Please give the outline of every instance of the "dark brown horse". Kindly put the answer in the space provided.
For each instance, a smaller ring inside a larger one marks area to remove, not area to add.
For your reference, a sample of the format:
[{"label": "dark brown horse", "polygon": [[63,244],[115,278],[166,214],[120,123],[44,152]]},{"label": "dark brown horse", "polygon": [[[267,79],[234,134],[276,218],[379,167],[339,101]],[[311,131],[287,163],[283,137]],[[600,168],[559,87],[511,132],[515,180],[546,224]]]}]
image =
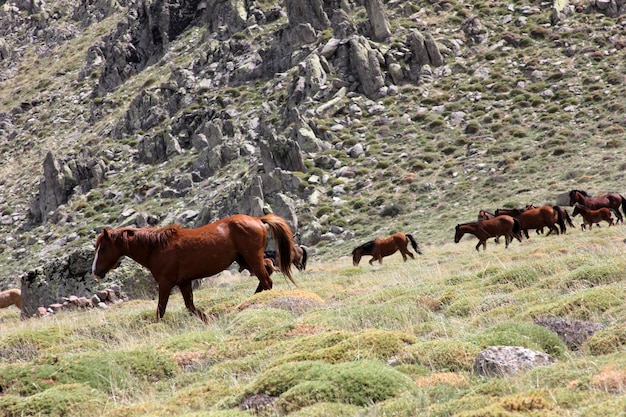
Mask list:
[{"label": "dark brown horse", "polygon": [[353,266],[358,266],[362,256],[367,255],[373,256],[369,261],[370,266],[377,259],[381,265],[383,257],[389,256],[399,250],[405,262],[407,261],[407,255],[414,259],[413,253],[408,250],[408,245],[409,241],[416,252],[422,256],[422,252],[417,243],[411,234],[406,234],[399,232],[384,238],[378,238],[359,246],[352,251],[353,261]]},{"label": "dark brown horse", "polygon": [[479,252],[481,244],[484,250],[486,250],[486,243],[489,238],[501,236],[505,236],[505,247],[508,248],[509,243],[515,238],[521,242],[522,238],[520,232],[520,222],[516,219],[507,215],[502,215],[492,218],[479,221],[466,223],[456,225],[454,242],[458,243],[465,234],[471,234],[478,238],[479,241],[475,248]]},{"label": "dark brown horse", "polygon": [[280,254],[280,271],[294,283],[291,273],[293,243],[291,230],[285,220],[272,214],[259,218],[238,214],[197,228],[185,229],[175,225],[159,228],[132,228],[104,229],[96,241],[92,272],[97,277],[104,277],[107,272],[118,266],[121,256],[127,256],[150,270],[158,285],[159,296],[156,317],[158,322],[163,317],[171,291],[175,285],[179,287],[187,309],[205,322],[209,319],[203,312],[196,308],[193,302],[192,281],[198,279],[214,275],[226,269],[234,262],[251,271],[260,280],[256,292],[271,289],[273,284],[264,263],[264,250],[270,233],[275,241]]},{"label": "dark brown horse", "polygon": [[586,207],[575,202],[573,213],[573,217],[579,214],[583,217],[583,222],[581,225],[581,230],[585,230],[585,226],[588,225],[591,231],[593,224],[597,224],[599,228],[599,222],[604,221],[608,222],[610,226],[615,224],[612,215],[612,210],[606,207],[601,208],[593,210]]},{"label": "dark brown horse", "polygon": [[[294,245],[294,248],[292,252],[292,264],[300,271],[304,271],[306,268],[308,257],[308,252],[305,246],[299,245]],[[278,265],[280,261],[277,258],[277,251],[269,250],[264,252],[264,257],[268,260],[272,260],[273,264]]]},{"label": "dark brown horse", "polygon": [[496,216],[504,215],[508,215],[519,220],[521,229],[526,237],[529,238],[528,229],[540,229],[547,226],[549,230],[548,235],[554,232],[559,235],[559,229],[555,224],[559,224],[561,234],[566,232],[566,227],[564,219],[563,210],[558,206],[553,206],[545,205],[536,208],[522,209],[499,209],[495,211]]},{"label": "dark brown horse", "polygon": [[620,206],[626,215],[626,198],[618,193],[610,193],[594,197],[590,196],[588,193],[582,190],[571,190],[569,194],[570,200],[570,206],[578,203],[590,209],[599,209],[605,207],[612,209],[617,218],[616,223],[621,222],[623,223],[623,217],[619,210]]}]

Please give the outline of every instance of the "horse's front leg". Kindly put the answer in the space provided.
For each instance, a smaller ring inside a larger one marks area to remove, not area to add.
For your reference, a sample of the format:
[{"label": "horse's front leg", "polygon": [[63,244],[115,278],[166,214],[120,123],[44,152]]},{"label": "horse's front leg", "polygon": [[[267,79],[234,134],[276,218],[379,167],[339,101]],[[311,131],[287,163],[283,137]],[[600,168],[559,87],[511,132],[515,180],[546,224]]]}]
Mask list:
[{"label": "horse's front leg", "polygon": [[196,308],[193,301],[192,283],[191,281],[178,285],[184,300],[186,308],[193,314],[200,318],[204,323],[208,323],[208,317],[200,310]]},{"label": "horse's front leg", "polygon": [[171,291],[172,287],[169,285],[162,284],[164,285],[159,285],[158,291],[159,293],[157,309],[156,314],[156,322],[160,322],[164,315]]}]

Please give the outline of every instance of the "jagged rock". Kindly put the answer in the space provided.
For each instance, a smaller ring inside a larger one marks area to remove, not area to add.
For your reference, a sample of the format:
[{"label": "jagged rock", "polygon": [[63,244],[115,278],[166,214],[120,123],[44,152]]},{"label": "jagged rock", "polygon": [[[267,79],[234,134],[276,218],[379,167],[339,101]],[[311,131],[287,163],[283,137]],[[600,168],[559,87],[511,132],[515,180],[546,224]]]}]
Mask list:
[{"label": "jagged rock", "polygon": [[313,26],[317,30],[323,30],[330,26],[330,22],[323,8],[323,4],[322,0],[285,0],[285,6],[290,27],[295,27],[302,23],[307,23]]},{"label": "jagged rock", "polygon": [[365,0],[365,6],[368,16],[372,31],[372,36],[375,41],[387,41],[391,36],[391,32],[384,9],[383,5],[381,0]]},{"label": "jagged rock", "polygon": [[588,11],[592,13],[601,13],[609,17],[614,18],[626,13],[626,0],[589,0]]},{"label": "jagged rock", "polygon": [[465,34],[469,45],[474,45],[481,44],[487,41],[488,36],[487,31],[481,23],[478,16],[471,16],[462,23],[461,28]]},{"label": "jagged rock", "polygon": [[436,67],[443,65],[444,61],[442,56],[434,39],[430,33],[423,34],[416,30],[412,30],[407,39],[407,43],[413,54],[413,60],[416,64],[421,66],[426,65],[430,65]]},{"label": "jagged rock", "polygon": [[369,99],[376,99],[381,97],[381,90],[384,85],[384,78],[381,67],[381,62],[384,62],[384,59],[379,52],[371,48],[368,41],[364,37],[358,36],[350,38],[350,59],[352,70],[356,73],[364,93]]},{"label": "jagged rock", "polygon": [[44,223],[49,220],[49,215],[61,205],[66,203],[75,192],[77,186],[83,194],[97,186],[103,181],[106,175],[106,165],[100,160],[87,161],[72,159],[65,161],[58,160],[52,153],[48,151],[43,163],[43,176],[40,180],[38,193],[31,203],[30,214],[33,221]]},{"label": "jagged rock", "polygon": [[38,307],[56,303],[68,294],[75,294],[81,296],[87,296],[94,293],[98,284],[91,272],[91,265],[93,261],[93,249],[85,249],[76,251],[63,258],[58,258],[24,274],[21,278],[22,308],[21,316],[26,319],[38,313]]},{"label": "jagged rock", "polygon": [[343,10],[335,10],[332,16],[331,22],[333,31],[333,36],[338,39],[343,40],[356,36],[358,32],[356,27],[351,21],[347,13]]},{"label": "jagged rock", "polygon": [[[178,3],[171,3],[164,0],[153,0],[146,3],[137,1],[128,6],[126,19],[104,40],[101,50],[104,61],[96,88],[96,96],[104,96],[131,77],[159,59],[167,48],[168,44],[185,30],[188,26],[200,14],[198,6],[201,0],[194,0]],[[211,18],[215,15],[220,19],[238,14],[228,14],[223,9],[241,1],[221,1],[213,0],[214,6],[207,9],[206,19],[213,30],[218,23]],[[231,24],[230,29],[237,31],[237,19],[224,22]]]},{"label": "jagged rock", "polygon": [[481,351],[475,360],[473,369],[475,373],[481,376],[489,377],[515,375],[525,370],[556,363],[556,359],[550,355],[522,347],[516,346],[491,346]]},{"label": "jagged rock", "polygon": [[12,59],[11,58],[13,52],[11,47],[8,42],[4,38],[0,38],[0,61]]}]

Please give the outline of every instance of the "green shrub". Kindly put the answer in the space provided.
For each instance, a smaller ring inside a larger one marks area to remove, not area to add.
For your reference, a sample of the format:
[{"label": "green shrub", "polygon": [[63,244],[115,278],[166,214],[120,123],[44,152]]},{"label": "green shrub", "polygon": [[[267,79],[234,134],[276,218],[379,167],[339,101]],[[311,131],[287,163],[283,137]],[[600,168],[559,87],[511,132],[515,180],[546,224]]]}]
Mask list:
[{"label": "green shrub", "polygon": [[414,344],[408,347],[406,353],[398,357],[399,362],[405,364],[410,363],[414,363],[422,365],[430,369],[434,372],[471,372],[475,359],[482,349],[479,345],[471,342],[461,342],[457,340],[434,340]]},{"label": "green shrub", "polygon": [[541,351],[559,358],[563,358],[567,348],[565,342],[555,333],[545,327],[533,324],[517,323],[502,323],[484,330],[478,335],[470,339],[470,341],[483,347],[494,346],[522,346],[531,349]]},{"label": "green shrub", "polygon": [[62,384],[64,385],[53,386],[40,393],[25,397],[10,395],[6,395],[0,396],[0,407],[3,411],[3,416],[36,416],[59,417],[78,417],[94,415],[94,410],[101,410],[106,409],[109,402],[107,395],[88,386],[83,384]]},{"label": "green shrub", "polygon": [[377,361],[363,360],[354,362],[348,362],[335,365],[316,361],[292,362],[270,368],[261,374],[239,398],[245,398],[253,394],[260,393],[278,397],[278,404],[286,411],[292,411],[311,405],[316,402],[334,402],[362,406],[366,406],[395,397],[407,392],[416,393],[417,389],[411,379],[396,370]]},{"label": "green shrub", "polygon": [[616,324],[602,329],[593,334],[583,345],[583,350],[588,352],[593,355],[604,355],[613,353],[623,351],[626,346],[626,323],[618,323]]}]

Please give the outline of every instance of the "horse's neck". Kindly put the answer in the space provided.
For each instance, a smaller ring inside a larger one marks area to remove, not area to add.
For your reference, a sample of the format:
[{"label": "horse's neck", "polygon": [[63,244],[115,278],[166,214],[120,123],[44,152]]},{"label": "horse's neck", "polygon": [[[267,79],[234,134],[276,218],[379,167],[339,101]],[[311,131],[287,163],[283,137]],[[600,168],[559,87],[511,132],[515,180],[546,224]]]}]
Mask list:
[{"label": "horse's neck", "polygon": [[123,245],[122,250],[122,254],[132,259],[143,266],[149,269],[149,261],[153,252],[144,245],[140,243],[135,242],[134,244],[128,245]]}]

